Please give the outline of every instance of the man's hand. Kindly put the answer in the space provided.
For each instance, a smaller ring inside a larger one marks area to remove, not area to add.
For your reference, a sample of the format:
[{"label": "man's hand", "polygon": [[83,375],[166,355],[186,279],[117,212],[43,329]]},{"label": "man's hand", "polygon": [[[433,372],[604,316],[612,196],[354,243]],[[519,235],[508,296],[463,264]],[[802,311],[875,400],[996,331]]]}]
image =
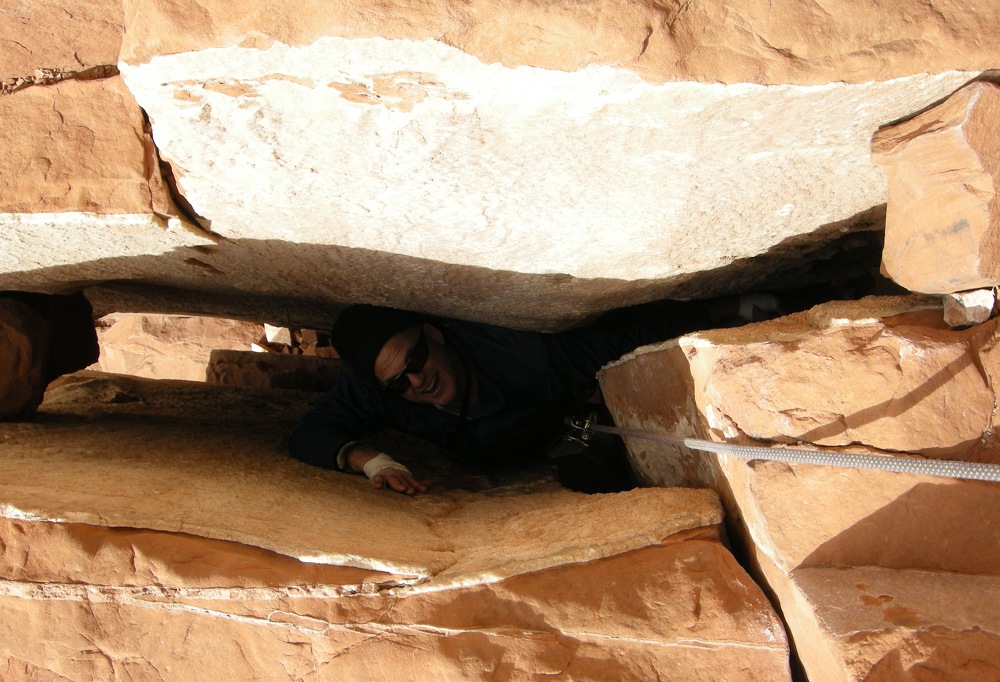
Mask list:
[{"label": "man's hand", "polygon": [[409,470],[391,468],[384,469],[371,478],[373,484],[376,488],[381,489],[388,487],[398,492],[410,495],[412,495],[418,492],[423,493],[427,492],[431,482],[426,480],[417,480]]},{"label": "man's hand", "polygon": [[348,466],[355,471],[364,472],[376,488],[383,489],[387,487],[398,492],[410,495],[427,492],[432,481],[417,479],[408,468],[394,460],[386,454],[363,445],[358,444],[349,451],[346,458]]}]

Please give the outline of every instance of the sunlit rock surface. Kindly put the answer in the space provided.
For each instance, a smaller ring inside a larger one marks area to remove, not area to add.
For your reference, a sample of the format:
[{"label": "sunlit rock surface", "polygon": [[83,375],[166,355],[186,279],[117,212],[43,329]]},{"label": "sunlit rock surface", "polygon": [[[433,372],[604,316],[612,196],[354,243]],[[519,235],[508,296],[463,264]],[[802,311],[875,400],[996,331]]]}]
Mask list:
[{"label": "sunlit rock surface", "polygon": [[180,258],[171,263],[168,258],[149,268],[142,266],[175,249],[211,244],[211,239],[180,218],[159,170],[151,137],[145,129],[144,115],[119,77],[88,81],[68,80],[46,87],[34,86],[0,97],[0,119],[12,123],[0,128],[0,174],[3,191],[0,195],[0,226],[4,235],[4,248],[0,250],[0,289],[43,290],[57,292],[76,289],[92,281],[183,275],[184,270],[202,275],[203,269]]},{"label": "sunlit rock surface", "polygon": [[[721,493],[734,530],[744,536],[759,577],[773,590],[810,680],[894,679],[891,674],[933,668],[945,679],[966,674],[957,659],[973,657],[986,679],[1000,672],[997,582],[1000,577],[1000,484],[802,464],[739,460],[635,438],[627,441],[637,467],[649,483],[709,485]],[[824,305],[807,312],[738,329],[703,332],[642,349],[601,371],[602,390],[619,425],[660,433],[745,444],[822,446],[831,454],[857,452],[898,456],[925,455],[1000,463],[994,428],[997,320],[960,331],[946,329],[938,302],[916,298],[886,298]],[[947,641],[948,654],[933,648]]]},{"label": "sunlit rock surface", "polygon": [[70,9],[63,0],[31,0],[31,2],[7,2],[0,10],[0,92],[5,93],[39,83],[50,83],[69,77],[99,78],[115,72],[124,26],[124,11],[122,3],[117,0],[74,0]]},{"label": "sunlit rock surface", "polygon": [[[0,42],[11,76],[49,67],[76,79],[99,76],[93,65],[118,67],[149,120],[156,151],[147,143],[127,107],[81,82],[58,82],[59,98],[25,80],[5,100],[3,117],[31,123],[6,129],[18,159],[2,175],[32,185],[51,162],[62,203],[29,196],[0,212],[11,248],[0,262],[0,288],[43,290],[94,289],[119,295],[103,312],[127,310],[240,316],[325,329],[346,302],[368,301],[539,330],[566,327],[611,308],[661,297],[692,298],[759,285],[772,276],[808,276],[807,260],[823,257],[832,239],[880,228],[885,181],[867,152],[874,129],[932,104],[995,64],[998,11],[994,3],[823,7],[801,2],[658,6],[494,3],[372,6],[274,1],[250,9],[215,0],[132,0],[81,5],[68,25],[51,4],[9,10],[20,41]],[[136,177],[150,195],[86,201],[78,189],[98,180],[111,158],[122,167],[114,177]],[[163,184],[173,189],[178,207],[157,200]],[[52,148],[52,140],[77,134],[63,154]],[[67,111],[65,125],[32,111]],[[117,140],[123,149],[101,147],[104,140]]]},{"label": "sunlit rock surface", "polygon": [[666,673],[678,680],[789,680],[787,650],[782,626],[764,596],[719,541],[720,507],[711,491],[652,489],[591,497],[544,485],[507,487],[477,494],[454,489],[413,498],[376,491],[364,478],[313,469],[284,456],[282,440],[308,399],[300,393],[238,390],[184,382],[153,382],[85,373],[52,390],[34,424],[0,424],[0,535],[3,539],[0,628],[7,680],[53,673],[74,679],[117,676],[282,676],[307,672],[336,677],[415,678],[429,668],[456,679],[518,679],[539,675],[639,679]]},{"label": "sunlit rock surface", "polygon": [[206,381],[211,357],[213,350],[249,350],[252,344],[259,342],[264,334],[263,325],[233,320],[193,316],[142,315],[123,313],[102,318],[98,335],[102,354],[93,369],[150,378]]},{"label": "sunlit rock surface", "polygon": [[879,130],[872,140],[873,159],[885,167],[889,182],[889,206],[886,219],[886,238],[883,257],[884,268],[893,279],[911,291],[948,294],[1000,284],[1000,177],[1000,87],[990,82],[978,82],[961,89],[945,102],[902,123]]}]

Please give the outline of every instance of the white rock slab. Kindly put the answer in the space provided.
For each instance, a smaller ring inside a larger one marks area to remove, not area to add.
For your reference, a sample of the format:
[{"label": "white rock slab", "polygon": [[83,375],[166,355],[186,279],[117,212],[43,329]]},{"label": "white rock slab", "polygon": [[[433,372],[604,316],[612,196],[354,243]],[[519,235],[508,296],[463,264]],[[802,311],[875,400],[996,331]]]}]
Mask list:
[{"label": "white rock slab", "polygon": [[152,119],[154,137],[162,155],[174,165],[184,195],[221,236],[362,248],[446,262],[526,273],[563,273],[582,278],[660,279],[719,267],[762,252],[784,240],[848,218],[885,201],[885,179],[869,158],[869,139],[877,126],[922,108],[956,89],[976,74],[955,72],[874,83],[783,86],[647,83],[633,72],[601,65],[569,72],[488,64],[437,41],[325,38],[303,48],[276,44],[268,49],[222,48],[156,57],[141,65],[119,64],[127,85]]}]

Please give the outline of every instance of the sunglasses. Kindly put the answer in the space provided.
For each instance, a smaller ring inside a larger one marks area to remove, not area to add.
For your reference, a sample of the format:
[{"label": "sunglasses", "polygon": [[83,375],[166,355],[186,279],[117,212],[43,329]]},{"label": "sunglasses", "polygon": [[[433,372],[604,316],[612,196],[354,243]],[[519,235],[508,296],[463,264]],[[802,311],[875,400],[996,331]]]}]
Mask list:
[{"label": "sunglasses", "polygon": [[409,352],[401,372],[386,381],[383,387],[386,392],[394,394],[402,394],[412,385],[407,374],[415,374],[421,372],[428,358],[429,350],[424,330],[421,329],[418,339]]}]

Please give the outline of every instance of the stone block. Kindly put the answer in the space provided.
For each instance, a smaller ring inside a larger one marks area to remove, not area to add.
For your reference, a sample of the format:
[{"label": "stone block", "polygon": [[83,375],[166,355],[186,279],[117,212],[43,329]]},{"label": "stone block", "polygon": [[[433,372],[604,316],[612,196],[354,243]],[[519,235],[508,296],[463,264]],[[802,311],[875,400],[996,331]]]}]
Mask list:
[{"label": "stone block", "polygon": [[153,315],[122,313],[104,317],[99,336],[102,356],[92,369],[149,378],[205,381],[214,374],[210,369],[212,352],[218,349],[231,350],[249,350],[252,344],[260,338],[262,330],[261,324],[213,317]]},{"label": "stone block", "polygon": [[903,122],[879,130],[872,139],[872,158],[885,168],[889,186],[883,268],[898,284],[912,291],[931,293],[950,293],[1000,285],[1000,199],[996,198],[1000,185],[1000,87],[990,82],[977,82],[963,88],[942,103]]},{"label": "stone block", "polygon": [[[965,674],[956,655],[932,656],[930,641],[948,641],[949,651],[980,651],[994,645],[997,622],[976,614],[1000,611],[992,584],[1000,574],[1000,484],[773,461],[745,461],[636,438],[626,439],[637,470],[653,485],[693,484],[713,487],[723,498],[732,530],[742,536],[759,576],[775,594],[810,680],[896,679],[889,672],[934,660],[944,676]],[[925,456],[1000,462],[993,424],[998,363],[995,320],[960,332],[945,327],[939,301],[909,297],[825,304],[806,312],[736,329],[705,331],[639,350],[604,368],[600,376],[605,399],[618,425],[666,434],[742,444],[820,448],[832,454],[857,452],[890,456]],[[923,614],[918,620],[886,620],[877,628],[866,607],[892,602]],[[892,586],[872,595],[858,590],[853,572],[875,566]],[[920,602],[931,582],[948,601]],[[805,579],[826,570],[822,588]],[[989,656],[984,670],[996,669]],[[978,579],[978,589],[964,593]],[[826,621],[843,617],[835,627]]]},{"label": "stone block", "polygon": [[51,295],[23,292],[0,292],[0,345],[4,350],[0,359],[0,417],[13,416],[25,416],[33,413],[42,400],[46,386],[60,375],[82,369],[94,361],[99,354],[90,305],[82,295]]},{"label": "stone block", "polygon": [[40,80],[45,82],[53,77],[71,76],[90,71],[98,67],[113,67],[117,64],[124,28],[124,10],[120,0],[74,0],[71,11],[59,0],[33,0],[29,2],[6,3],[0,11],[0,82],[10,89]]},{"label": "stone block", "polygon": [[310,398],[304,395],[84,373],[48,393],[41,421],[27,425],[0,424],[0,538],[5,548],[0,566],[0,635],[5,679],[25,680],[40,676],[87,677],[283,677],[313,674],[326,678],[405,679],[422,677],[427,670],[444,679],[523,679],[544,675],[576,679],[644,679],[666,674],[677,680],[790,680],[785,632],[764,596],[718,539],[719,501],[711,491],[650,489],[590,497],[548,485],[514,486],[476,494],[452,488],[413,498],[376,491],[361,477],[312,469],[283,455],[283,437]]},{"label": "stone block", "polygon": [[249,351],[215,350],[210,354],[206,380],[213,384],[259,388],[275,388],[317,391],[325,391],[332,387],[346,370],[346,364],[337,358],[327,358],[298,355],[293,356]]},{"label": "stone block", "polygon": [[32,413],[41,402],[47,383],[45,365],[47,349],[51,342],[52,329],[42,317],[25,304],[19,301],[0,298],[0,344],[5,349],[0,357],[0,415],[6,416]]},{"label": "stone block", "polygon": [[952,327],[965,327],[985,322],[991,317],[996,306],[996,289],[980,289],[972,291],[948,294],[943,297],[945,322]]},{"label": "stone block", "polygon": [[0,250],[0,289],[63,291],[80,283],[171,273],[174,278],[193,270],[202,279],[206,271],[192,262],[196,253],[181,248],[213,244],[211,238],[180,218],[160,173],[155,149],[141,110],[119,77],[87,81],[67,80],[48,87],[31,87],[0,98],[0,120],[18,122],[0,127],[2,194],[0,198],[0,223],[6,246]]}]

